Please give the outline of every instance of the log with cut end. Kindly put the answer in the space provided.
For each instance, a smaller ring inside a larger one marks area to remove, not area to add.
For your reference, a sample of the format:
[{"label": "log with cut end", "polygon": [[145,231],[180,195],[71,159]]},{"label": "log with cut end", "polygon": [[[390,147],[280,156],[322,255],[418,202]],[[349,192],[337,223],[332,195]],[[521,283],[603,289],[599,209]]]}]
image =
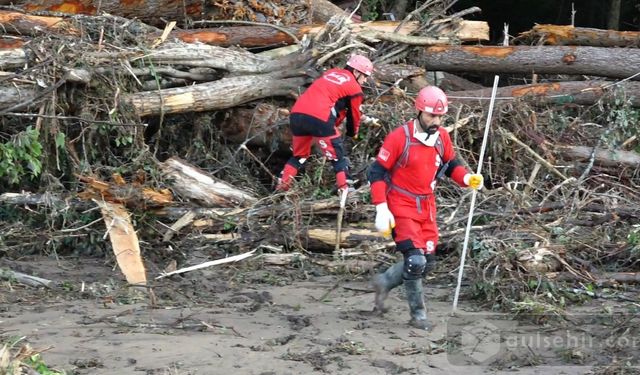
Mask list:
[{"label": "log with cut end", "polygon": [[267,74],[263,75],[253,75],[225,78],[215,81],[184,87],[142,92],[126,95],[123,102],[134,107],[139,116],[208,111],[230,108],[239,105],[258,99],[275,96],[285,96],[296,90],[306,82],[305,77],[283,78],[278,74]]},{"label": "log with cut end", "polygon": [[44,32],[74,35],[79,35],[79,32],[72,23],[62,17],[42,16],[31,15],[19,12],[3,10],[0,10],[0,24],[7,34],[28,35],[34,36]]},{"label": "log with cut end", "polygon": [[[583,105],[593,105],[607,95],[622,90],[632,106],[640,107],[640,82],[624,82],[613,85],[611,81],[593,80],[586,81],[572,81],[524,85],[508,86],[498,88],[497,93],[498,101],[517,99],[529,100],[544,103],[555,103],[560,104],[573,103]],[[472,105],[484,104],[488,106],[488,100],[491,96],[491,87],[477,90],[457,91],[447,93],[453,104],[462,103]]]},{"label": "log with cut end", "polygon": [[[419,60],[424,62],[423,66],[430,70],[439,70],[451,72],[484,72],[489,73],[558,74],[587,75],[618,78],[627,78],[636,74],[640,65],[640,49],[627,49],[596,47],[555,46],[434,46],[425,48],[420,55]],[[640,75],[633,78],[640,81]]]},{"label": "log with cut end", "polygon": [[577,27],[570,25],[539,24],[535,26],[530,30],[519,35],[519,38],[533,39],[537,43],[542,43],[550,45],[573,45],[603,47],[640,47],[640,32],[636,31],[627,31],[607,30],[592,28]]},{"label": "log with cut end", "polygon": [[170,182],[174,191],[184,198],[198,202],[202,207],[236,207],[241,206],[245,207],[254,204],[257,200],[254,196],[227,183],[210,176],[205,172],[198,168],[176,157],[172,157],[159,164],[165,178]]}]

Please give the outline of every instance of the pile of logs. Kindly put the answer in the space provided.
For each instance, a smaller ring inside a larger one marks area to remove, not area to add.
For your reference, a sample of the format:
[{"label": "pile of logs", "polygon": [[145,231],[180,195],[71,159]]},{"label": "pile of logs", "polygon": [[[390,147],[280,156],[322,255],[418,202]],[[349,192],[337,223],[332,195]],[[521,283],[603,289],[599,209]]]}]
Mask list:
[{"label": "pile of logs", "polygon": [[[285,124],[293,98],[325,67],[343,62],[352,50],[370,54],[376,65],[373,87],[367,87],[370,100],[365,104],[389,127],[393,126],[390,113],[380,115],[375,108],[389,100],[406,102],[409,95],[427,84],[438,84],[448,92],[456,114],[454,130],[473,119],[460,115],[469,108],[484,108],[491,90],[457,74],[507,74],[527,84],[500,86],[497,98],[504,103],[520,100],[538,105],[591,105],[607,99],[622,89],[630,106],[640,106],[640,62],[639,35],[543,24],[516,38],[509,46],[479,45],[490,39],[486,22],[463,20],[465,15],[479,11],[476,7],[450,16],[436,8],[437,17],[417,22],[421,7],[401,21],[362,22],[327,0],[296,1],[168,2],[161,0],[135,2],[26,0],[0,12],[0,24],[6,32],[0,39],[0,115],[8,121],[31,122],[40,129],[69,129],[63,145],[83,190],[59,201],[82,207],[93,201],[100,209],[118,261],[131,284],[146,284],[136,231],[130,218],[130,211],[146,210],[174,223],[165,228],[163,240],[168,242],[187,226],[204,241],[241,243],[255,247],[269,231],[273,244],[329,251],[336,245],[334,222],[339,202],[334,198],[314,202],[287,196],[260,197],[251,188],[240,188],[175,155],[154,163],[169,191],[148,185],[144,176],[128,182],[115,173],[108,181],[79,167],[90,162],[85,154],[92,144],[85,142],[85,131],[95,135],[98,127],[132,125],[135,147],[147,143],[135,126],[161,122],[174,115],[225,111],[227,120],[216,124],[228,142],[238,144],[238,151],[261,163],[252,150],[268,147],[287,149],[291,138],[283,128],[274,130],[274,124]],[[549,157],[607,167],[623,165],[632,168],[640,167],[640,156],[630,150],[609,150],[563,144],[551,144],[552,151],[545,153],[546,142],[529,143],[505,127],[497,127],[499,135],[525,153],[537,165],[529,177],[530,185],[541,167],[560,180],[549,194],[577,179],[555,165]],[[357,220],[371,216],[364,185],[349,201],[352,225],[345,227],[339,240],[340,247],[368,251],[392,246],[369,228],[358,227]],[[24,205],[42,204],[38,195],[4,193],[0,202]],[[299,227],[300,215],[321,218],[319,225]],[[458,229],[452,228],[442,236],[456,237]],[[381,131],[370,143],[375,146],[385,134]]]}]

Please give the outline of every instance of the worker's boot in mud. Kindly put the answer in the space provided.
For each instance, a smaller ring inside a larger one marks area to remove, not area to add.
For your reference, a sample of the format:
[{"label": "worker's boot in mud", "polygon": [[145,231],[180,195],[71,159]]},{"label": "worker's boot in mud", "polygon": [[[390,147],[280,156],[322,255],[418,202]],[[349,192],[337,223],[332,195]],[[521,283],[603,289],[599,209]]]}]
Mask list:
[{"label": "worker's boot in mud", "polygon": [[410,310],[411,319],[409,323],[412,326],[419,329],[430,330],[431,326],[427,319],[425,307],[423,299],[423,294],[422,279],[418,278],[419,279],[405,280],[404,281],[405,290]]},{"label": "worker's boot in mud", "polygon": [[375,276],[372,282],[373,287],[375,291],[375,308],[373,310],[381,314],[385,312],[384,302],[386,299],[390,290],[402,284],[403,280],[402,274],[403,272],[403,262],[401,261],[391,266],[385,272]]}]

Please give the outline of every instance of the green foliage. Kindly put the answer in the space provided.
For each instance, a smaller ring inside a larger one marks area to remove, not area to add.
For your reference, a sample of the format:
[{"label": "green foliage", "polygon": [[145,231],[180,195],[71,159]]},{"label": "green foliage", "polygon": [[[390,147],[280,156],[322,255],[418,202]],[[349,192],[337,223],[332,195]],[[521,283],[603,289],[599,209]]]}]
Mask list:
[{"label": "green foliage", "polygon": [[4,179],[11,184],[19,184],[24,178],[29,177],[32,179],[39,176],[42,170],[42,163],[41,159],[43,147],[39,140],[39,131],[29,126],[23,131],[13,136],[8,142],[0,144],[0,178]]},{"label": "green foliage", "polygon": [[61,375],[65,373],[54,370],[50,369],[45,363],[42,358],[40,354],[34,354],[29,357],[25,362],[26,366],[27,365],[42,375]]},{"label": "green foliage", "polygon": [[631,137],[640,135],[640,133],[637,125],[640,120],[640,111],[632,107],[630,100],[624,96],[622,92],[616,92],[615,97],[609,108],[603,108],[603,112],[606,113],[606,124],[607,130],[603,136],[604,143],[613,149],[618,148],[625,141]]}]

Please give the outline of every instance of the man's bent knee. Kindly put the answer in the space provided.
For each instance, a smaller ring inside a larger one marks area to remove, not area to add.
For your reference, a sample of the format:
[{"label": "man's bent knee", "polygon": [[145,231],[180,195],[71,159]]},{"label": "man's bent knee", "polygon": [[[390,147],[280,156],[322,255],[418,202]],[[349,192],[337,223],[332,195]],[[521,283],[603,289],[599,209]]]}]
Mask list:
[{"label": "man's bent knee", "polygon": [[404,254],[404,259],[403,278],[407,280],[421,279],[427,265],[426,259],[421,249],[410,249],[402,253]]}]

